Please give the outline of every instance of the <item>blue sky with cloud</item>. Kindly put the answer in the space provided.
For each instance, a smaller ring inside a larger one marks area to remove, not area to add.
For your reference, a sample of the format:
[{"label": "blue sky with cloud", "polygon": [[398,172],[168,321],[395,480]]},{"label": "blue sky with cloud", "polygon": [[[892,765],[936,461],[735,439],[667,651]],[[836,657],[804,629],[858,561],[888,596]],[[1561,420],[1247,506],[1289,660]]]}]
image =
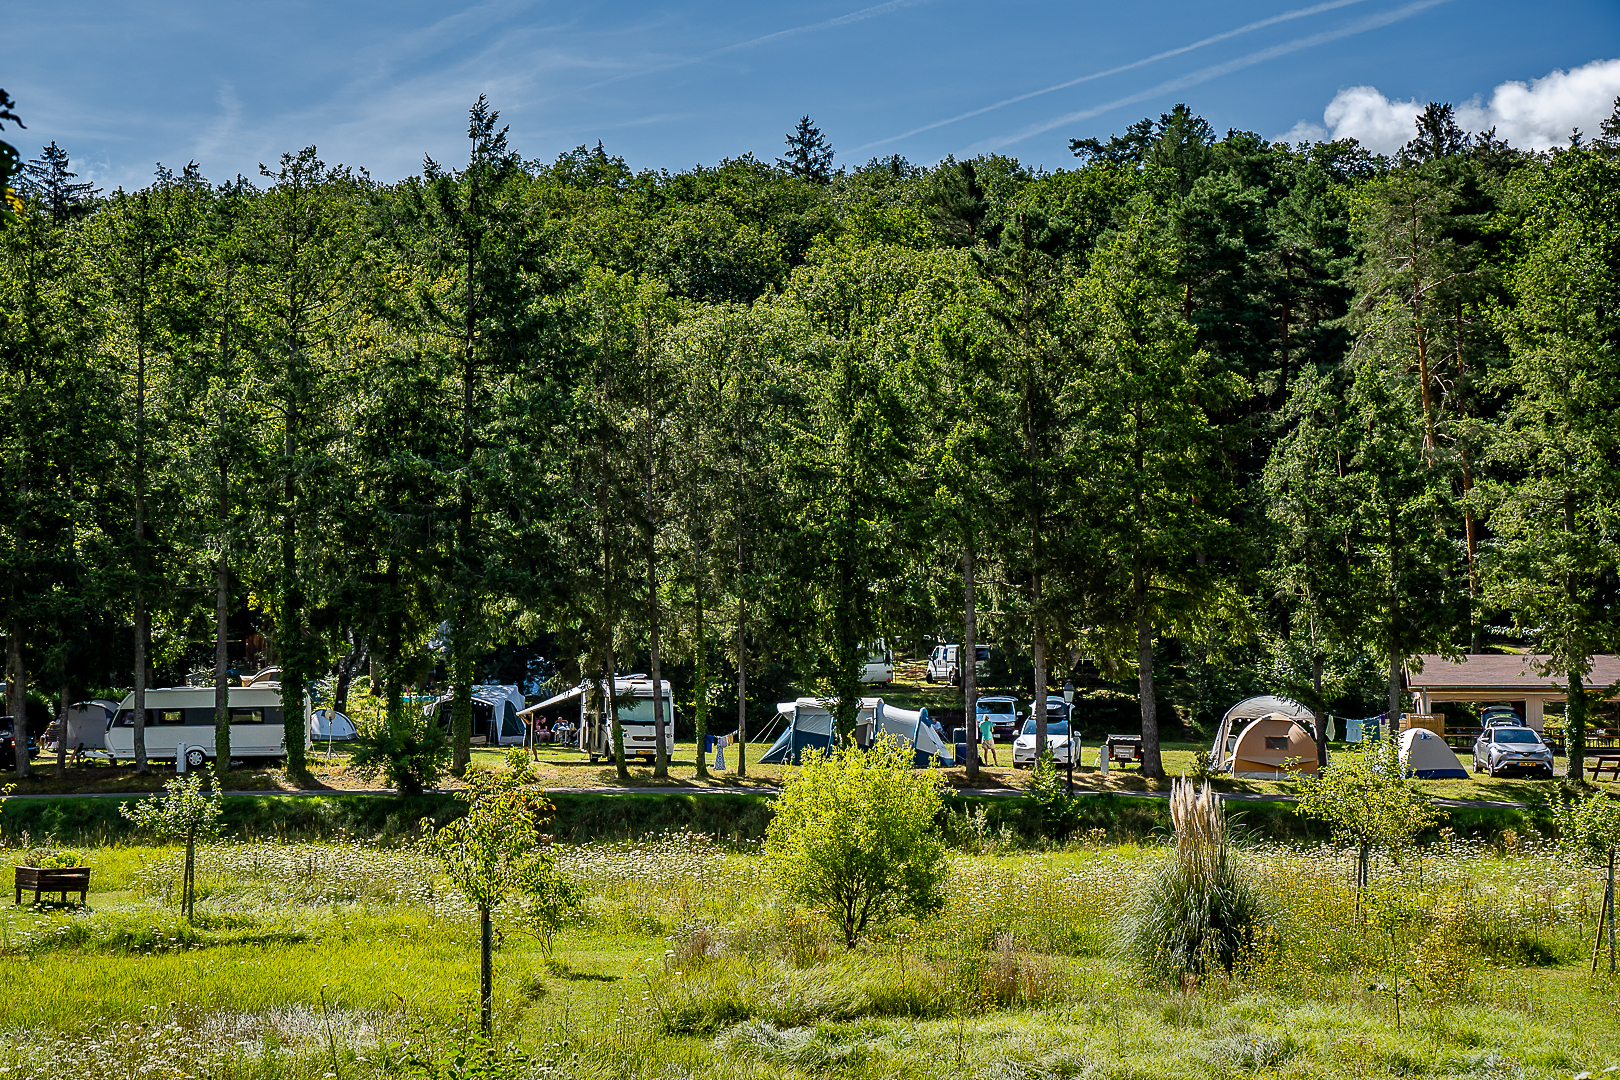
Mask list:
[{"label": "blue sky with cloud", "polygon": [[364,167],[385,181],[415,172],[425,153],[453,163],[464,153],[465,110],[480,91],[490,95],[524,155],[544,158],[598,139],[636,167],[680,169],[748,152],[773,158],[793,121],[808,112],[831,138],[844,165],[895,152],[918,162],[995,150],[1050,169],[1070,164],[1068,138],[1106,135],[1184,100],[1214,124],[1297,138],[1353,135],[1382,150],[1399,144],[1423,101],[1452,100],[1467,119],[1529,147],[1562,141],[1571,125],[1593,130],[1620,90],[1620,3],[1610,0],[1529,3],[1498,0],[1244,0],[1162,3],[913,0],[729,4],[692,2],[556,3],[502,0],[456,5],[408,0],[320,3],[304,0],[225,4],[186,0],[85,0],[73,6],[6,4],[0,76],[30,128],[14,139],[27,152],[53,139],[70,152],[81,172],[108,186],[143,184],[159,161],[176,168],[195,158],[215,181],[314,142],[326,159]]}]

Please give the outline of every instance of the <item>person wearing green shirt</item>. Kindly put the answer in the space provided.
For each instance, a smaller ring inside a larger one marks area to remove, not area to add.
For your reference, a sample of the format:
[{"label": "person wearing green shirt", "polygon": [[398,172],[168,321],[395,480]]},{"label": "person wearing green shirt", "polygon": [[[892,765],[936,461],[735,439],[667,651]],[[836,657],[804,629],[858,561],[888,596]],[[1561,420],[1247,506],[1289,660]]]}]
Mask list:
[{"label": "person wearing green shirt", "polygon": [[995,751],[993,722],[989,714],[980,713],[978,717],[980,756],[981,763],[985,760],[984,754],[988,753],[990,764],[999,766]]}]

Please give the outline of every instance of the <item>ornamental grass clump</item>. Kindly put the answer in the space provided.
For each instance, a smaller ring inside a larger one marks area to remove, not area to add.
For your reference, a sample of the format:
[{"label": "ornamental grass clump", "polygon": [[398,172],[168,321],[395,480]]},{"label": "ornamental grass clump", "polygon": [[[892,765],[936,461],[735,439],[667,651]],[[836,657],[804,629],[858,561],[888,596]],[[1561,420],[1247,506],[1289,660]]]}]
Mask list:
[{"label": "ornamental grass clump", "polygon": [[1228,975],[1251,953],[1271,919],[1261,893],[1231,859],[1219,798],[1206,782],[1200,791],[1190,781],[1180,780],[1173,787],[1170,803],[1175,832],[1175,857],[1156,870],[1123,915],[1121,941],[1125,955],[1155,977],[1177,983],[1204,975],[1215,967]]}]

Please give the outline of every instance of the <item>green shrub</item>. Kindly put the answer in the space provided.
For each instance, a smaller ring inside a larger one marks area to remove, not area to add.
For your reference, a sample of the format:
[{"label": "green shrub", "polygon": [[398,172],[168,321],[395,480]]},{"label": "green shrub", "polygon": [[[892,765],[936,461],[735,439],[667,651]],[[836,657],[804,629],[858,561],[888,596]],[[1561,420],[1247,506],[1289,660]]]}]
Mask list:
[{"label": "green shrub", "polygon": [[868,750],[846,747],[825,755],[812,753],[786,778],[767,832],[766,849],[773,875],[785,894],[822,911],[840,928],[847,948],[851,949],[868,928],[896,917],[929,915],[943,906],[948,861],[933,821],[942,809],[938,772],[914,769],[911,750],[884,739]]}]

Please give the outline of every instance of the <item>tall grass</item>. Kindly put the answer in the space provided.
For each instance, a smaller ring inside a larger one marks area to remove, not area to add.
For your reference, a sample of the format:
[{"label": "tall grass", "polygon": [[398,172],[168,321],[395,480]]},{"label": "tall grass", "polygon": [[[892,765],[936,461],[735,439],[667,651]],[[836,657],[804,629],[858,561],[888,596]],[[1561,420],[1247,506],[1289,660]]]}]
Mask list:
[{"label": "tall grass", "polygon": [[1220,800],[1206,781],[1199,791],[1191,781],[1176,780],[1169,803],[1175,831],[1175,857],[1153,872],[1120,920],[1121,954],[1155,977],[1174,982],[1198,977],[1216,968],[1228,975],[1251,955],[1270,921],[1270,906],[1254,882],[1237,867],[1228,846]]}]

